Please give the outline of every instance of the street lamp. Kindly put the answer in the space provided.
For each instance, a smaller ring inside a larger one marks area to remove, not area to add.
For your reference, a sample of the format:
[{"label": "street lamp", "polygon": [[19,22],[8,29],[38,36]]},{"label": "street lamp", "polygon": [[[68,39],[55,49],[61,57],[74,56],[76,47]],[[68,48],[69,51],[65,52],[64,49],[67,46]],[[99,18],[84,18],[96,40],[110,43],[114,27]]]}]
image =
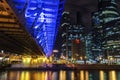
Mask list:
[{"label": "street lamp", "polygon": [[109,64],[112,64],[113,60],[113,57],[112,56],[108,56]]},{"label": "street lamp", "polygon": [[83,60],[83,58],[84,57],[80,56],[80,60]]}]

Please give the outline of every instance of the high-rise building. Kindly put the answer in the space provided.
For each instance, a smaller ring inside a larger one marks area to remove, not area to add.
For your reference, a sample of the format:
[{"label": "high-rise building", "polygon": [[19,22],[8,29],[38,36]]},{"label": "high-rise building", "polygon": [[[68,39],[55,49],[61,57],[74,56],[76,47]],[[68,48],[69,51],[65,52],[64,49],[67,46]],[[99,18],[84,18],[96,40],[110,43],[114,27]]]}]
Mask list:
[{"label": "high-rise building", "polygon": [[80,59],[80,57],[85,57],[86,53],[86,49],[85,45],[86,47],[85,41],[84,34],[83,36],[84,28],[84,27],[80,25],[70,25],[67,30],[65,34],[64,32],[62,35],[63,38],[64,36],[66,40],[65,41],[62,46],[63,48],[63,50],[64,48],[66,52],[65,53],[67,58],[70,59]]},{"label": "high-rise building", "polygon": [[107,58],[109,56],[114,56],[120,54],[120,14],[117,8],[117,2],[116,4],[115,0],[100,0],[99,3],[98,8],[98,12],[95,12],[93,15],[93,27],[94,25],[93,34],[93,39],[92,39],[94,44],[92,48],[93,53],[94,52],[96,51],[96,55],[97,53],[98,55],[100,50],[100,55],[102,55]]},{"label": "high-rise building", "polygon": [[67,41],[68,43],[67,38],[67,32],[68,28],[70,25],[70,13],[65,11],[64,11],[62,15],[61,26],[62,32],[61,36],[62,34],[62,41],[63,39],[62,44],[62,51],[63,57],[64,55],[67,59],[68,57],[68,46],[67,48],[68,44]]},{"label": "high-rise building", "polygon": [[93,59],[92,50],[91,52],[92,46],[92,32],[88,32],[90,33],[86,34],[85,38],[86,46],[86,58],[89,59]]},{"label": "high-rise building", "polygon": [[68,12],[63,12],[62,22],[61,26],[63,30],[62,37],[63,38],[62,51],[63,55],[68,59],[80,59],[80,57],[84,57],[86,54],[86,48],[85,47],[86,43],[85,45],[84,31],[84,27],[81,25],[71,25],[70,22],[70,13]]},{"label": "high-rise building", "polygon": [[103,34],[102,25],[100,23],[99,12],[96,12],[91,15],[93,15],[92,18],[92,24],[93,28],[92,33],[92,44],[91,47],[92,45],[91,49],[93,58],[94,59],[100,55],[102,54],[102,44],[101,43],[103,39],[101,38],[103,38]]}]

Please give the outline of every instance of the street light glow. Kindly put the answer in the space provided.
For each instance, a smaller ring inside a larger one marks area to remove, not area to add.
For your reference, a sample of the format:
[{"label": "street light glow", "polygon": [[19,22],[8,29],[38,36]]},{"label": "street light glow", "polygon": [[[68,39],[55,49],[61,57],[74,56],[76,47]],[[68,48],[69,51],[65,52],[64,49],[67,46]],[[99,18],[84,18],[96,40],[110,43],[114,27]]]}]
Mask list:
[{"label": "street light glow", "polygon": [[54,53],[60,52],[57,50],[53,50]]}]

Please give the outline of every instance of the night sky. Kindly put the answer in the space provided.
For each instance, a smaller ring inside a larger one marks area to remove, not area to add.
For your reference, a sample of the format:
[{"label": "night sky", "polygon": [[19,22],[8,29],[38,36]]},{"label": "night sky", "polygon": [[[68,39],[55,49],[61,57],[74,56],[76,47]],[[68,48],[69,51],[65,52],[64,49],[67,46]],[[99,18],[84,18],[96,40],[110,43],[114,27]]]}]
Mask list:
[{"label": "night sky", "polygon": [[[78,21],[81,25],[82,24],[88,28],[92,27],[91,26],[91,14],[92,12],[96,12],[98,8],[98,0],[66,0],[65,9],[65,11],[69,11],[71,15],[70,16],[72,21],[71,22],[72,24],[76,24],[77,23],[77,18],[80,18],[78,20],[80,21]],[[120,10],[120,0],[116,0],[116,1],[118,4],[119,12]],[[79,13],[79,16],[75,15],[78,13]]]}]

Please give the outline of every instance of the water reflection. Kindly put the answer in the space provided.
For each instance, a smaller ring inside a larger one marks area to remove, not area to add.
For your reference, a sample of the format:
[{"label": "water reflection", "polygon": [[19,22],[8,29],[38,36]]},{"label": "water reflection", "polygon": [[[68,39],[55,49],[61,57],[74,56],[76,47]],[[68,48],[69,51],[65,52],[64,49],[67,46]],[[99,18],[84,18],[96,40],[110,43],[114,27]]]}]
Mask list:
[{"label": "water reflection", "polygon": [[89,72],[87,71],[81,70],[80,73],[80,80],[89,80]]},{"label": "water reflection", "polygon": [[59,71],[12,71],[0,72],[0,80],[120,80],[120,71],[111,70],[109,71],[101,70],[95,71],[97,70],[83,70],[69,71],[61,70]]},{"label": "water reflection", "polygon": [[60,75],[59,80],[66,80],[66,71],[60,71]]},{"label": "water reflection", "polygon": [[116,77],[117,76],[115,71],[113,70],[109,72],[109,80],[117,80]]},{"label": "water reflection", "polygon": [[100,80],[104,80],[104,71],[102,70],[100,70],[99,75]]}]

